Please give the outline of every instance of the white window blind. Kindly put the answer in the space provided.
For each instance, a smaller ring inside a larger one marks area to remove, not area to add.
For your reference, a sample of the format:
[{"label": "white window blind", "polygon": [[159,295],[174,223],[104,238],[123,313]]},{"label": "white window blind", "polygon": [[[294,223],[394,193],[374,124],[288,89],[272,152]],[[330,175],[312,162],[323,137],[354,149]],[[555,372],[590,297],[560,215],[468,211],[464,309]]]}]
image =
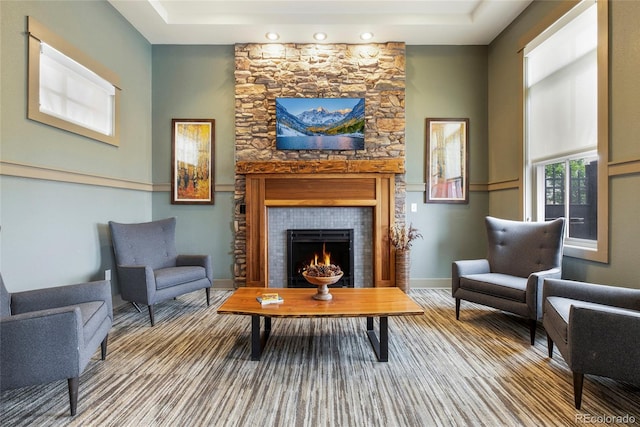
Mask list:
[{"label": "white window blind", "polygon": [[39,108],[41,112],[45,113],[109,136],[114,135],[114,123],[115,87],[108,81],[45,43],[40,43],[40,101]]},{"label": "white window blind", "polygon": [[525,49],[526,64],[527,106],[527,143],[530,161],[535,162],[597,148],[597,43],[597,9],[595,3],[590,3],[586,10],[579,11],[579,15],[569,17],[570,22],[561,24],[557,30],[551,29],[544,33]]}]

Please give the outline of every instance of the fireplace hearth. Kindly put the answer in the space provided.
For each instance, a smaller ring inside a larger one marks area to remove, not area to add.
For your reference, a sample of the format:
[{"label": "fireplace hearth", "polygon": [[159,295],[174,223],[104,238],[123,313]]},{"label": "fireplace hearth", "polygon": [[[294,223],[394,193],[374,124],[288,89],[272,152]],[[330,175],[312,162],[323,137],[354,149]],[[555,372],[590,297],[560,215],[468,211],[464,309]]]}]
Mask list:
[{"label": "fireplace hearth", "polygon": [[353,271],[354,259],[353,239],[354,233],[353,229],[288,229],[287,234],[287,286],[299,288],[304,287],[316,287],[307,282],[302,275],[303,268],[314,262],[324,262],[324,255],[330,256],[330,263],[340,266],[344,274],[342,278],[330,287],[354,287],[354,275]]}]

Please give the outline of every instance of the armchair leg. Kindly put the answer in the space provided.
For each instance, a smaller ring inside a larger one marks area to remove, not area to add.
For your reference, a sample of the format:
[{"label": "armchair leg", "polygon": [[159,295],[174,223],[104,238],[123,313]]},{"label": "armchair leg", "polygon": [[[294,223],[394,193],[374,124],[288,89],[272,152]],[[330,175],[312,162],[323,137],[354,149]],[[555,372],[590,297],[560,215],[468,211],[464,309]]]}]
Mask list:
[{"label": "armchair leg", "polygon": [[548,354],[549,358],[552,358],[553,356],[554,345],[553,341],[549,335],[547,333],[547,340]]},{"label": "armchair leg", "polygon": [[108,335],[106,335],[104,339],[101,343],[101,360],[103,360],[104,361],[106,359],[107,349]]},{"label": "armchair leg", "polygon": [[151,326],[153,326],[155,325],[154,314],[154,310],[153,305],[148,305],[148,309],[151,323]]},{"label": "armchair leg", "polygon": [[582,373],[573,372],[574,397],[575,404],[575,408],[579,410],[581,406],[581,402],[584,376]]},{"label": "armchair leg", "polygon": [[138,312],[141,313],[142,311],[139,305],[135,302],[131,302],[131,303]]},{"label": "armchair leg", "polygon": [[210,288],[205,288],[206,296],[207,306],[210,306]]},{"label": "armchair leg", "polygon": [[459,320],[460,308],[461,300],[458,298],[456,298],[455,301],[456,309],[455,307],[456,313],[456,320]]},{"label": "armchair leg", "polygon": [[535,338],[537,326],[537,320],[535,319],[530,319],[529,321],[530,335],[530,341],[531,345],[534,345],[535,343]]},{"label": "armchair leg", "polygon": [[70,404],[70,408],[71,416],[75,416],[76,415],[78,395],[79,377],[68,378],[68,387]]}]

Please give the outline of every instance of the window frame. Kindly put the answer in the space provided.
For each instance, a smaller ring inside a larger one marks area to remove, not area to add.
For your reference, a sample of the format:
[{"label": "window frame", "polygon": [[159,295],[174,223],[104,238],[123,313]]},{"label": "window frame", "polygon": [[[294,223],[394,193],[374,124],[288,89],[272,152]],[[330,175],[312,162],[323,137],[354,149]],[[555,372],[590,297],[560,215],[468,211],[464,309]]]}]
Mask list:
[{"label": "window frame", "polygon": [[545,212],[546,206],[546,180],[545,167],[551,164],[564,163],[566,167],[563,182],[563,204],[565,207],[564,211],[567,222],[564,233],[565,245],[593,250],[597,249],[597,240],[579,238],[570,236],[570,209],[572,204],[571,199],[570,182],[571,178],[570,161],[581,159],[598,159],[597,150],[589,150],[578,153],[536,162],[531,165],[534,178],[533,195],[534,200],[533,207],[535,211],[535,218],[546,218]]},{"label": "window frame", "polygon": [[[597,66],[597,109],[597,145],[596,149],[598,158],[597,185],[598,198],[597,207],[597,239],[593,245],[591,241],[580,242],[581,239],[565,239],[564,248],[564,255],[587,260],[605,263],[609,263],[609,205],[608,182],[609,136],[609,31],[608,24],[609,0],[597,0],[597,23],[598,27]],[[562,5],[553,9],[547,17],[541,23],[522,38],[520,43],[521,85],[522,89],[520,102],[522,122],[521,130],[522,164],[522,170],[520,194],[525,220],[534,220],[535,192],[536,173],[527,156],[527,148],[526,131],[527,127],[526,106],[526,59],[524,53],[526,46],[578,5],[584,2],[580,1]]]},{"label": "window frame", "polygon": [[[28,16],[28,118],[51,126],[115,146],[119,146],[120,134],[120,79],[115,73],[89,57],[59,36],[48,29],[33,17]],[[113,112],[113,135],[108,135],[66,120],[60,117],[48,114],[40,110],[40,53],[41,43],[45,43],[72,60],[83,66],[111,84],[115,88]]]}]

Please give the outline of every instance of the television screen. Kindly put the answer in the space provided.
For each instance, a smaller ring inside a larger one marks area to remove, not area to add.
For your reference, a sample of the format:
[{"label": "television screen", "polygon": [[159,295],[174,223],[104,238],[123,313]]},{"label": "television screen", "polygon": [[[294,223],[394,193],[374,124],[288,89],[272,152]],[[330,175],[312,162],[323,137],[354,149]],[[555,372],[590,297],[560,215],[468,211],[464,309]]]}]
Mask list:
[{"label": "television screen", "polygon": [[276,98],[276,148],[282,150],[302,150],[306,149],[333,150],[364,150],[365,98]]}]

